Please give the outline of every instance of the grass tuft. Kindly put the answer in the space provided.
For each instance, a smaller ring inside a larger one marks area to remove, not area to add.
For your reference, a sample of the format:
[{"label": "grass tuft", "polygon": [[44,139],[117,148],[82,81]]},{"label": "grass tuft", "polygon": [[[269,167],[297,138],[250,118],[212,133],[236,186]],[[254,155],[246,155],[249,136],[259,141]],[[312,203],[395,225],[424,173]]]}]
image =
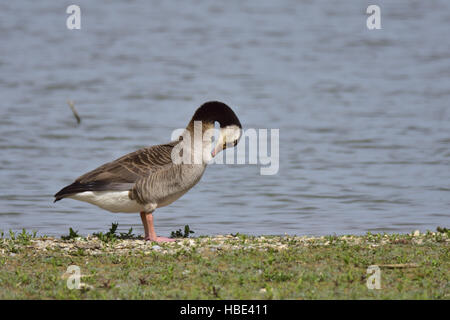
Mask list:
[{"label": "grass tuft", "polygon": [[176,231],[172,231],[170,237],[173,238],[189,238],[189,237],[191,233],[195,233],[194,231],[190,229],[189,225],[185,225],[184,230],[184,234],[181,229],[180,229]]},{"label": "grass tuft", "polygon": [[118,225],[120,225],[117,223],[112,223],[111,227],[108,232],[104,233],[101,232],[97,233],[93,233],[93,235],[102,241],[106,243],[112,243],[118,240],[129,239],[139,239],[141,238],[137,236],[132,233],[133,229],[131,228],[125,233],[121,233],[117,234]]},{"label": "grass tuft", "polygon": [[69,235],[61,236],[61,239],[66,240],[70,240],[80,237],[80,234],[79,236],[78,231],[75,231],[71,228],[69,228]]}]

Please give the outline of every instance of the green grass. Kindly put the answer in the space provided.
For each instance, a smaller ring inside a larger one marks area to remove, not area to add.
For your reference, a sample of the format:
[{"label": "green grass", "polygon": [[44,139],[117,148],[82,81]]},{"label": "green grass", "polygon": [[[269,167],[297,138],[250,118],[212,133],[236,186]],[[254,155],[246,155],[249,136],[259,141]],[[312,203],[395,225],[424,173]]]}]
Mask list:
[{"label": "green grass", "polygon": [[[422,234],[419,238],[409,234],[399,235],[370,234],[350,237],[330,236],[306,240],[298,237],[256,237],[240,234],[219,238],[201,237],[181,240],[175,244],[160,244],[153,250],[155,244],[133,239],[129,240],[116,239],[112,242],[101,239],[63,240],[47,238],[49,242],[56,242],[55,246],[39,249],[34,245],[42,240],[24,232],[13,237],[0,239],[0,299],[241,299],[450,299],[449,279],[450,261],[448,229],[443,232]],[[79,265],[83,276],[81,280],[92,289],[69,290],[62,276],[70,265]],[[369,265],[381,265],[381,290],[369,290],[366,285],[368,275],[366,271]],[[395,265],[388,268],[382,265]],[[67,250],[60,246],[69,246]],[[126,244],[127,248],[121,249]]]}]

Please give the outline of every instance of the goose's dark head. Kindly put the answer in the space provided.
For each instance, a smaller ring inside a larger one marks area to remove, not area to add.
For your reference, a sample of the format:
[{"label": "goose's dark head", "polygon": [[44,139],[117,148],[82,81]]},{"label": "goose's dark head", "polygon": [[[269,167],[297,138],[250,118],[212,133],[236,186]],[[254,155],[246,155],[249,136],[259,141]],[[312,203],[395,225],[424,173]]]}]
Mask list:
[{"label": "goose's dark head", "polygon": [[214,149],[212,153],[213,157],[221,151],[227,148],[236,146],[242,134],[242,125],[232,109],[224,103],[216,101],[211,101],[205,103],[197,109],[192,118],[190,124],[192,124],[196,121],[201,121],[204,126],[214,128],[214,123],[218,122],[220,126],[220,133]]}]

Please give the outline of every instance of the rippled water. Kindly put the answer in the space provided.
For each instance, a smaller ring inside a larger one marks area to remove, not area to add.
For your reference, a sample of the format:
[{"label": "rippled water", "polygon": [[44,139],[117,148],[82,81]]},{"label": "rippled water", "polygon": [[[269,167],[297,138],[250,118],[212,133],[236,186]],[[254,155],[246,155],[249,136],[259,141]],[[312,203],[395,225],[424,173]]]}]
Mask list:
[{"label": "rippled water", "polygon": [[[91,205],[69,199],[54,204],[52,195],[83,173],[140,147],[169,141],[172,130],[185,126],[196,108],[206,100],[221,100],[233,107],[245,128],[280,128],[280,170],[276,176],[261,176],[257,165],[210,166],[199,184],[175,203],[156,212],[156,229],[162,236],[187,224],[198,234],[248,233],[253,234],[324,234],[363,233],[367,231],[403,232],[448,226],[450,201],[450,43],[449,39],[450,5],[448,1],[406,1],[377,1],[381,8],[382,30],[369,31],[366,27],[368,1],[281,1],[212,2],[208,1],[76,1],[82,12],[82,30],[66,30],[66,4],[53,1],[1,1],[0,6],[0,230],[36,229],[41,234],[62,235],[71,227],[83,234],[106,230],[116,220],[124,231],[132,226],[137,233],[143,232],[138,215],[109,213]],[[73,100],[83,121],[78,127],[67,104],[68,99]]]}]

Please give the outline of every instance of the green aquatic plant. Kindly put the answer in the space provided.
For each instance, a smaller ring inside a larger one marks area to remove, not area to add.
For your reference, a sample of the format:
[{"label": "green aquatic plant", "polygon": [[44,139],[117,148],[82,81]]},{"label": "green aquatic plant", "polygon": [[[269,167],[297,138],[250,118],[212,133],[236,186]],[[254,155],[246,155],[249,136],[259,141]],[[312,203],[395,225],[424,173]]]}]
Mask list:
[{"label": "green aquatic plant", "polygon": [[118,223],[112,223],[112,225],[108,232],[104,233],[103,232],[93,233],[93,236],[95,236],[99,239],[104,242],[112,242],[116,240],[117,239],[115,234],[118,227]]},{"label": "green aquatic plant", "polygon": [[108,232],[105,233],[101,232],[92,234],[102,241],[107,243],[109,242],[113,242],[117,240],[128,239],[136,239],[140,238],[132,233],[133,229],[131,228],[125,233],[121,233],[117,234],[118,225],[120,225],[117,223],[112,223],[111,227]]},{"label": "green aquatic plant", "polygon": [[79,236],[78,231],[74,231],[70,226],[69,231],[69,235],[63,236],[61,236],[61,239],[65,240],[69,240],[74,239],[78,237],[80,237],[80,234]]},{"label": "green aquatic plant", "polygon": [[195,233],[194,231],[190,229],[189,225],[185,225],[184,230],[184,234],[181,229],[180,229],[176,231],[172,231],[170,237],[173,238],[188,238],[191,233]]},{"label": "green aquatic plant", "polygon": [[[9,230],[9,239],[13,241],[17,241],[18,243],[26,245],[29,244],[31,239],[36,238],[37,233],[38,232],[33,230],[30,234],[23,228],[21,232],[17,233],[11,230]],[[4,233],[2,230],[0,233],[0,239],[4,239]]]},{"label": "green aquatic plant", "polygon": [[437,228],[437,232],[439,233],[443,233],[448,235],[446,236],[450,236],[450,229],[443,227],[438,226]]},{"label": "green aquatic plant", "polygon": [[138,236],[137,236],[132,233],[133,229],[131,226],[129,230],[127,231],[129,232],[124,233],[120,233],[118,237],[120,239],[136,239],[140,237]]},{"label": "green aquatic plant", "polygon": [[17,235],[17,240],[22,244],[27,245],[31,243],[31,239],[36,238],[37,232],[38,231],[32,231],[32,233],[28,233],[25,229],[22,229],[22,232]]}]

